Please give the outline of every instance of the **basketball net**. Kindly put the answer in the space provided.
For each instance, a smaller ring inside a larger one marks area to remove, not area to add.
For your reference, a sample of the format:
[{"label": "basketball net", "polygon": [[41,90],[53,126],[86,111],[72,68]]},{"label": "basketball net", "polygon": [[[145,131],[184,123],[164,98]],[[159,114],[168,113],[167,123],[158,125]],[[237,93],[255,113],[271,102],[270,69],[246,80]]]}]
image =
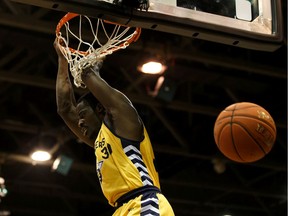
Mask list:
[{"label": "basketball net", "polygon": [[73,13],[67,13],[59,22],[56,28],[56,33],[57,41],[60,46],[61,51],[68,62],[70,71],[74,79],[75,86],[84,88],[86,87],[81,78],[82,71],[88,67],[92,67],[103,60],[106,55],[109,55],[118,50],[124,49],[130,45],[130,43],[137,41],[141,33],[141,28],[136,27],[134,28],[111,22],[97,18],[91,18],[87,16]]}]

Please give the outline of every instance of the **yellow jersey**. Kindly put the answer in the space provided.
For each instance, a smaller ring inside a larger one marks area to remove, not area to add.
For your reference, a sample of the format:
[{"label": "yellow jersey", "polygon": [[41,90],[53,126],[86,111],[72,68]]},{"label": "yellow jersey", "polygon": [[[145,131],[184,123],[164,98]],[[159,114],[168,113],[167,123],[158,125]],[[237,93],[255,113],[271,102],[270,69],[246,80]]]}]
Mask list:
[{"label": "yellow jersey", "polygon": [[94,144],[96,159],[96,165],[97,173],[103,193],[110,205],[115,206],[118,198],[132,190],[145,186],[154,186],[160,189],[159,177],[154,165],[154,154],[148,134],[144,126],[144,139],[140,142],[133,141],[122,138],[116,135],[103,123]]}]

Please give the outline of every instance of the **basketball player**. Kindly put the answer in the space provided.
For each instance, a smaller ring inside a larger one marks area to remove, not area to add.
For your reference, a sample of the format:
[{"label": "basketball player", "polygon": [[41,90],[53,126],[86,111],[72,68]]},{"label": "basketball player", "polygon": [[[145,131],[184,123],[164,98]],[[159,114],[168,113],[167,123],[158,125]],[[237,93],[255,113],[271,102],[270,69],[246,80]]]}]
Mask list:
[{"label": "basketball player", "polygon": [[58,71],[56,85],[56,91],[57,111],[67,125],[77,137],[94,149],[96,157],[97,174],[102,188],[103,193],[110,205],[117,208],[112,216],[143,216],[147,215],[156,216],[174,216],[173,209],[165,197],[161,192],[158,175],[154,165],[154,155],[149,137],[141,119],[131,102],[124,94],[110,86],[107,82],[102,79],[99,72],[102,64],[102,61],[92,67],[83,70],[81,76],[82,80],[90,92],[81,97],[76,103],[72,84],[69,78],[68,64],[65,58],[62,54],[55,39],[54,46],[58,56]]}]

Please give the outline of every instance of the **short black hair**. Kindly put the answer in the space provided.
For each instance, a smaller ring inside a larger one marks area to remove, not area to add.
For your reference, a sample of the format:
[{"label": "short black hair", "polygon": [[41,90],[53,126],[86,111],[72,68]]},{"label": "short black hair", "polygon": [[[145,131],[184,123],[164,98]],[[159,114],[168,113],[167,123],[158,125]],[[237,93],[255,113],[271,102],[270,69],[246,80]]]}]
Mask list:
[{"label": "short black hair", "polygon": [[82,101],[86,101],[90,106],[93,110],[94,110],[99,102],[94,95],[90,92],[89,92],[87,93],[86,93],[79,97],[79,100],[78,98],[77,103],[81,102]]}]

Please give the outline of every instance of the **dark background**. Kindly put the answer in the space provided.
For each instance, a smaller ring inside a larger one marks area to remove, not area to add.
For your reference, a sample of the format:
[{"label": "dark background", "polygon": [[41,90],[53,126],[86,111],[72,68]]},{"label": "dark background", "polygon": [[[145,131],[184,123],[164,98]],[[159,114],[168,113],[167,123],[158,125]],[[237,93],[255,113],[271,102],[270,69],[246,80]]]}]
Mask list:
[{"label": "dark background", "polygon": [[[177,216],[219,216],[229,212],[234,216],[285,216],[287,211],[287,88],[286,1],[282,3],[285,31],[285,39],[280,48],[273,52],[268,52],[246,49],[149,30],[144,30],[138,41],[127,48],[108,56],[104,63],[101,74],[112,86],[124,92],[131,99],[145,123],[154,147],[163,192],[171,203]],[[13,216],[112,215],[113,210],[108,204],[101,192],[95,170],[95,160],[93,150],[80,142],[71,134],[57,114],[55,99],[55,83],[57,68],[57,58],[53,46],[55,27],[59,19],[66,13],[4,0],[0,2],[0,89],[1,93],[0,106],[0,176],[4,177],[8,195],[1,200],[0,210],[9,210]],[[216,147],[213,136],[214,123],[218,114],[228,105],[244,101],[257,103],[269,111],[277,125],[277,140],[271,152],[263,159],[254,163],[246,164],[236,163],[226,159]],[[172,91],[164,91],[157,97],[151,97],[147,89],[153,90],[158,77],[141,74],[135,69],[145,54],[156,54],[159,50],[165,57],[170,68],[165,75],[168,85]],[[73,165],[66,176],[51,170],[52,161],[35,164],[28,158],[31,151],[44,137],[54,151],[53,160],[62,153],[73,159]],[[215,159],[225,163],[226,170],[219,175],[213,168]],[[77,96],[83,92],[76,88]]]}]

